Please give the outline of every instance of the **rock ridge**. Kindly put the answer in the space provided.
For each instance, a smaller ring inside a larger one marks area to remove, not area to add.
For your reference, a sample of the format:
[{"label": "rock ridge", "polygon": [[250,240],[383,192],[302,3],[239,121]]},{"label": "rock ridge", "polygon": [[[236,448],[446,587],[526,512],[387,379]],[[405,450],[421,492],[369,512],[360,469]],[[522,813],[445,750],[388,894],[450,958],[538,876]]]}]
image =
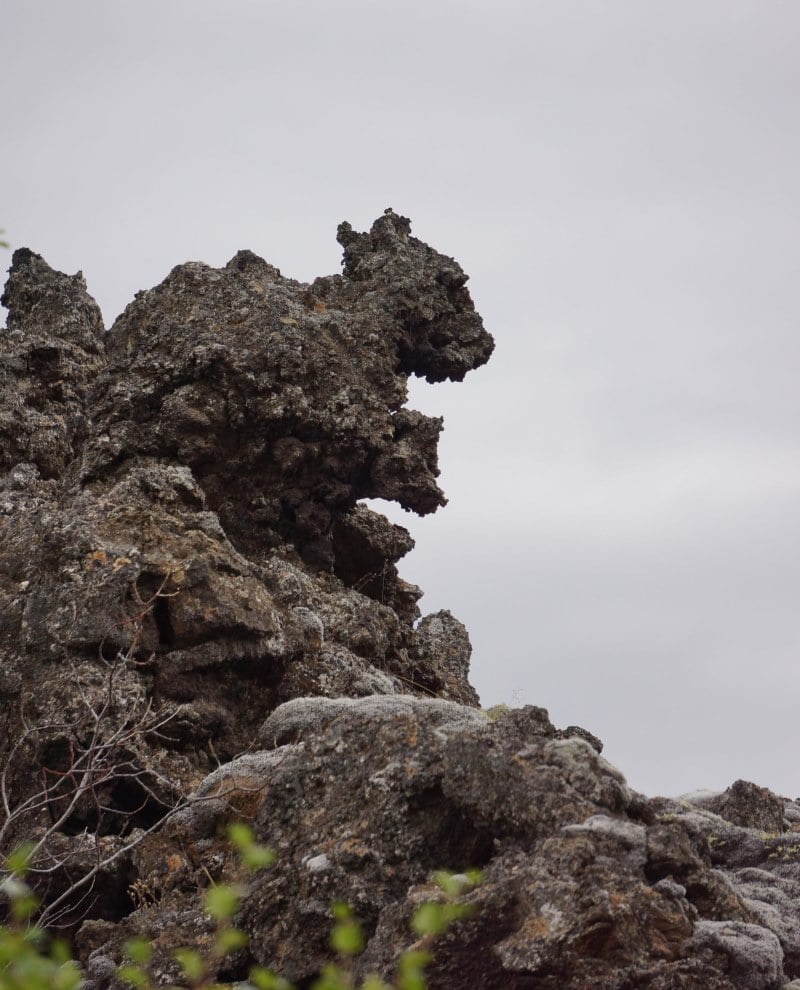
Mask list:
[{"label": "rock ridge", "polygon": [[410,221],[388,209],[365,233],[340,224],[343,272],[301,284],[247,250],[218,270],[196,262],[177,266],[158,287],[139,293],[107,332],[81,275],[64,276],[27,248],[16,252],[1,302],[10,310],[0,355],[0,853],[31,837],[37,845],[32,881],[43,900],[43,921],[68,933],[84,971],[86,990],[112,989],[126,938],[144,934],[154,946],[157,984],[176,979],[172,948],[208,939],[200,895],[207,883],[236,879],[238,867],[223,832],[228,821],[244,819],[279,853],[276,866],[250,877],[239,920],[250,942],[217,977],[233,986],[256,960],[306,988],[329,960],[330,905],[346,900],[362,921],[368,942],[354,970],[390,978],[397,953],[412,943],[407,921],[415,905],[435,895],[431,871],[483,869],[484,883],[463,896],[476,908],[441,939],[428,974],[430,988],[474,986],[515,990],[779,990],[800,981],[800,805],[742,780],[721,794],[649,799],[632,791],[590,731],[556,727],[541,707],[482,709],[468,678],[471,647],[465,626],[447,610],[421,617],[420,589],[399,577],[397,563],[414,545],[410,533],[363,504],[368,498],[387,498],[422,516],[444,505],[436,456],[443,421],[407,407],[407,377],[459,381],[489,360],[494,344],[473,306],[462,267],[412,236]]}]

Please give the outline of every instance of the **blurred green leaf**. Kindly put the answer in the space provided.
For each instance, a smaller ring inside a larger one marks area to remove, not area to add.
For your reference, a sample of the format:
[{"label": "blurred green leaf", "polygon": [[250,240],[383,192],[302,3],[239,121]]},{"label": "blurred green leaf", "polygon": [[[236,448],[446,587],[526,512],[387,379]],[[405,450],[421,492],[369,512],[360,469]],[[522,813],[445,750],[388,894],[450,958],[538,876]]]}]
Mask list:
[{"label": "blurred green leaf", "polygon": [[399,960],[399,969],[404,970],[407,968],[414,968],[421,969],[428,965],[432,959],[432,954],[428,951],[411,949],[403,952]]},{"label": "blurred green leaf", "polygon": [[53,960],[60,964],[64,964],[72,962],[69,944],[64,939],[54,939],[51,944],[50,949],[50,955]]},{"label": "blurred green leaf", "polygon": [[249,848],[255,844],[255,837],[252,828],[244,822],[233,822],[227,826],[227,835],[233,846],[239,851]]},{"label": "blurred green leaf", "polygon": [[411,921],[412,931],[421,936],[438,936],[446,930],[448,921],[444,905],[433,902],[426,902],[418,907],[414,912]]},{"label": "blurred green leaf", "polygon": [[0,929],[0,965],[4,965],[8,963],[21,953],[26,951],[22,934],[18,932],[13,932],[6,929]]},{"label": "blurred green leaf", "polygon": [[376,973],[367,975],[362,984],[361,990],[392,990],[391,985],[384,982]]},{"label": "blurred green leaf", "polygon": [[335,902],[332,906],[332,911],[335,921],[330,937],[330,945],[337,952],[346,956],[354,956],[363,950],[365,942],[361,927],[347,904],[343,902]]},{"label": "blurred green leaf", "polygon": [[432,957],[430,953],[419,950],[409,950],[400,956],[398,963],[398,990],[425,990],[426,986],[423,970],[429,963]]},{"label": "blurred green leaf", "polygon": [[14,850],[7,856],[4,868],[15,874],[24,875],[30,867],[34,844],[30,842],[21,845]]},{"label": "blurred green leaf", "polygon": [[462,873],[453,873],[446,871],[437,871],[432,878],[438,887],[451,899],[457,897],[481,883],[484,877],[480,870],[469,870]]},{"label": "blurred green leaf", "polygon": [[346,975],[340,967],[331,964],[323,967],[320,975],[312,985],[312,990],[350,990],[351,984]]},{"label": "blurred green leaf", "polygon": [[479,869],[467,869],[465,874],[469,881],[472,888],[479,886],[485,881],[485,872]]},{"label": "blurred green leaf", "polygon": [[426,982],[422,971],[414,969],[398,975],[398,980],[397,984],[398,990],[426,990]]},{"label": "blurred green leaf", "polygon": [[260,845],[256,842],[253,830],[250,826],[242,822],[234,822],[227,827],[227,836],[236,850],[242,863],[250,870],[256,870],[272,865],[276,858],[276,853],[268,847]]},{"label": "blurred green leaf", "polygon": [[254,845],[240,852],[241,861],[249,870],[257,870],[273,865],[277,858],[277,853],[269,847],[255,844]]},{"label": "blurred green leaf", "polygon": [[149,979],[146,971],[137,965],[130,964],[126,964],[118,968],[116,975],[119,979],[131,986],[142,990],[149,985]]},{"label": "blurred green leaf", "polygon": [[339,922],[332,930],[330,938],[331,947],[337,952],[343,955],[350,956],[356,955],[363,950],[365,943],[364,936],[360,925],[355,921]]},{"label": "blurred green leaf", "polygon": [[53,975],[51,986],[52,990],[77,990],[82,981],[81,973],[76,963],[70,960],[61,964]]},{"label": "blurred green leaf", "polygon": [[259,966],[253,966],[249,973],[249,981],[259,990],[295,990],[292,984],[263,967]]},{"label": "blurred green leaf", "polygon": [[225,928],[218,933],[215,943],[215,950],[218,955],[225,955],[247,945],[248,941],[248,936],[242,931],[236,928]]},{"label": "blurred green leaf", "polygon": [[353,912],[347,903],[342,901],[337,901],[332,904],[331,909],[333,916],[336,921],[350,921],[353,917]]},{"label": "blurred green leaf", "polygon": [[183,948],[174,951],[173,955],[188,980],[194,982],[199,981],[203,976],[205,969],[205,965],[202,956],[198,951],[188,948]]},{"label": "blurred green leaf", "polygon": [[456,921],[471,914],[475,909],[474,905],[468,904],[462,904],[427,902],[418,907],[412,916],[411,923],[412,929],[417,935],[439,937]]},{"label": "blurred green leaf", "polygon": [[207,890],[204,899],[205,911],[216,920],[226,920],[232,918],[237,912],[239,905],[240,893],[238,889],[231,885],[215,884]]},{"label": "blurred green leaf", "polygon": [[11,902],[11,914],[13,919],[18,922],[28,921],[35,912],[40,902],[38,898],[31,893],[25,895],[14,897]]},{"label": "blurred green leaf", "polygon": [[153,950],[151,942],[147,939],[143,937],[138,937],[127,940],[124,944],[124,951],[127,957],[135,963],[144,964],[148,963],[152,957]]},{"label": "blurred green leaf", "polygon": [[461,885],[459,881],[459,875],[446,871],[436,871],[432,877],[434,882],[443,892],[452,897],[458,896],[461,891]]}]

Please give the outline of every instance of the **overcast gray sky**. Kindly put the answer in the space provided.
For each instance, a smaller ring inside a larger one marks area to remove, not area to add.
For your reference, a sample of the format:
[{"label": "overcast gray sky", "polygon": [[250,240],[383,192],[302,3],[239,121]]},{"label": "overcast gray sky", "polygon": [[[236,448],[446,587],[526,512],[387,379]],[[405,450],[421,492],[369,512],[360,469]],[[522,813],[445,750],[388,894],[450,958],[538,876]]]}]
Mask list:
[{"label": "overcast gray sky", "polygon": [[341,269],[335,227],[344,218],[363,230],[388,206],[411,217],[415,234],[461,263],[497,350],[490,364],[458,385],[414,386],[411,405],[446,417],[440,478],[451,504],[424,521],[394,512],[418,540],[401,573],[425,588],[424,611],[448,607],[468,625],[474,646],[472,677],[485,703],[542,704],[558,725],[581,724],[605,740],[607,757],[642,791],[676,793],[748,778],[793,797],[800,795],[800,618],[800,334],[800,119],[800,4],[793,0],[250,0],[3,0],[0,9],[0,222],[14,246],[29,246],[62,271],[82,269],[109,325],[137,290],[157,284],[175,264],[194,258],[221,266],[240,248],[252,249],[293,277],[307,279]]}]

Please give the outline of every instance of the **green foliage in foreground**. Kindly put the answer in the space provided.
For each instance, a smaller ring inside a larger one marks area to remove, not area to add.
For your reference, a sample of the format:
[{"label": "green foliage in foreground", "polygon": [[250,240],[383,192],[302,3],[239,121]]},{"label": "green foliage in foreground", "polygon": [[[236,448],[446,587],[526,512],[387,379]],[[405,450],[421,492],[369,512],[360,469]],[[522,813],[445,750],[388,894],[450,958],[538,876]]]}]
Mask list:
[{"label": "green foliage in foreground", "polygon": [[[411,928],[418,937],[417,944],[399,957],[395,982],[389,985],[376,975],[370,975],[357,987],[353,973],[354,958],[366,947],[362,928],[346,903],[334,904],[330,944],[340,961],[325,967],[312,990],[425,990],[424,970],[431,960],[432,943],[454,922],[470,913],[471,905],[458,903],[458,898],[481,882],[481,873],[473,870],[464,874],[438,873],[432,876],[442,895],[439,901],[422,903],[412,915]],[[0,884],[0,894],[8,906],[8,921],[0,927],[0,990],[78,990],[82,976],[65,943],[52,938],[32,921],[39,903],[24,878],[30,867],[31,847],[22,847],[8,857],[4,866],[5,878]],[[236,884],[213,885],[204,894],[204,910],[216,924],[215,936],[207,955],[187,946],[173,953],[182,975],[184,986],[194,990],[223,990],[211,977],[225,957],[247,946],[247,935],[232,924],[244,890]],[[118,969],[118,977],[134,990],[155,990],[151,975],[152,945],[147,938],[134,938],[125,943],[127,961]],[[252,871],[270,866],[276,858],[272,850],[256,843],[251,829],[240,822],[229,827],[228,836],[245,868]],[[291,984],[264,967],[253,966],[245,986],[253,990],[294,990]]]},{"label": "green foliage in foreground", "polygon": [[[0,248],[6,249],[10,249],[10,243],[4,239],[0,236]],[[0,228],[0,235],[2,235],[5,233],[4,229]]]},{"label": "green foliage in foreground", "polygon": [[30,845],[17,850],[8,857],[5,866],[8,873],[0,884],[0,894],[8,903],[8,921],[0,927],[0,990],[76,990],[80,982],[80,973],[77,966],[71,959],[69,949],[65,943],[51,938],[31,921],[39,904],[23,878],[29,867]]}]

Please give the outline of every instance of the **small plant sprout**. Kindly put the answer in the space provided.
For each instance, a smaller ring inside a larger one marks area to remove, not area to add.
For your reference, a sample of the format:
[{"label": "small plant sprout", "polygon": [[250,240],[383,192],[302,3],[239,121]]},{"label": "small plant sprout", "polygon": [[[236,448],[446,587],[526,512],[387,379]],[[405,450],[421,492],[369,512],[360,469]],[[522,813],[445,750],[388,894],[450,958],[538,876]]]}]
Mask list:
[{"label": "small plant sprout", "polygon": [[235,822],[228,826],[227,833],[228,837],[238,854],[243,865],[248,869],[253,871],[271,866],[276,861],[276,853],[271,848],[257,844],[252,829],[246,824],[242,822]]},{"label": "small plant sprout", "polygon": [[[458,874],[442,871],[435,873],[432,879],[441,892],[441,900],[423,903],[414,911],[411,921],[412,930],[420,937],[416,945],[402,953],[398,959],[395,984],[388,984],[375,974],[368,975],[359,985],[358,990],[426,990],[424,971],[432,958],[431,948],[436,939],[445,933],[453,923],[471,913],[473,905],[457,903],[460,897],[481,883],[483,878],[481,871],[473,870]],[[364,949],[366,942],[362,929],[348,905],[340,902],[333,905],[334,926],[331,933],[330,944],[340,957],[340,963],[325,966],[311,990],[356,990],[353,972],[353,960]]]},{"label": "small plant sprout", "polygon": [[25,876],[30,867],[33,846],[26,845],[11,852],[5,859],[2,869],[3,877],[0,883],[0,900],[6,903],[8,921],[0,926],[0,990],[77,990],[81,981],[81,976],[77,966],[71,959],[67,943],[52,938],[41,928],[30,921],[40,904],[25,880]]},{"label": "small plant sprout", "polygon": [[414,913],[411,923],[414,932],[424,938],[435,938],[441,935],[456,921],[468,915],[473,909],[473,905],[457,903],[457,898],[482,882],[482,875],[480,871],[471,871],[461,874],[455,874],[444,871],[439,871],[432,876],[435,883],[446,897],[443,902],[432,901],[422,904]]},{"label": "small plant sprout", "polygon": [[[225,957],[248,945],[247,935],[233,925],[233,920],[239,909],[244,888],[241,884],[212,884],[205,892],[203,903],[205,913],[214,921],[216,929],[212,945],[204,954],[195,948],[185,947],[174,950],[173,957],[180,969],[183,980],[192,990],[210,990],[217,985],[212,977]],[[257,843],[252,830],[248,825],[240,822],[228,826],[227,835],[244,869],[250,873],[269,866],[276,860],[274,851]],[[121,980],[137,990],[153,990],[149,969],[152,959],[152,947],[146,938],[130,940],[126,945],[126,955],[130,961],[120,968],[118,975]],[[292,990],[291,985],[262,966],[254,966],[249,973],[249,986],[257,990]]]},{"label": "small plant sprout", "polygon": [[117,974],[120,980],[137,990],[152,990],[152,986],[147,969],[152,957],[152,946],[148,939],[138,937],[127,941],[124,946],[126,958],[130,961],[119,967]]},{"label": "small plant sprout", "polygon": [[346,957],[351,957],[360,953],[365,948],[365,940],[361,926],[354,918],[351,910],[348,905],[342,902],[336,902],[332,908],[335,923],[331,933],[330,940],[331,947],[339,954]]},{"label": "small plant sprout", "polygon": [[[437,900],[420,904],[413,913],[410,926],[419,940],[398,957],[395,981],[389,984],[376,974],[367,975],[357,986],[354,961],[367,945],[363,928],[347,904],[339,901],[332,906],[333,923],[329,944],[338,956],[338,962],[325,965],[311,990],[426,990],[425,969],[431,961],[433,944],[458,920],[468,915],[474,907],[458,900],[483,881],[481,872],[452,873],[441,871],[431,877],[439,891]],[[8,921],[0,926],[0,990],[80,990],[81,974],[66,944],[54,939],[32,921],[40,905],[25,879],[37,847],[30,845],[17,848],[6,857],[0,872],[0,903],[5,902]],[[203,950],[189,946],[177,949],[172,956],[179,969],[181,987],[191,990],[223,990],[217,976],[226,957],[248,946],[248,936],[233,924],[244,893],[243,884],[212,884],[204,893],[203,908],[215,925],[214,937]],[[151,939],[143,934],[124,943],[125,960],[116,973],[118,981],[136,990],[155,990],[154,973],[154,951]],[[228,837],[246,873],[269,867],[275,860],[275,852],[257,843],[250,826],[238,822],[228,828]],[[295,990],[292,984],[261,965],[252,966],[242,990]],[[165,990],[180,990],[174,984]]]}]

